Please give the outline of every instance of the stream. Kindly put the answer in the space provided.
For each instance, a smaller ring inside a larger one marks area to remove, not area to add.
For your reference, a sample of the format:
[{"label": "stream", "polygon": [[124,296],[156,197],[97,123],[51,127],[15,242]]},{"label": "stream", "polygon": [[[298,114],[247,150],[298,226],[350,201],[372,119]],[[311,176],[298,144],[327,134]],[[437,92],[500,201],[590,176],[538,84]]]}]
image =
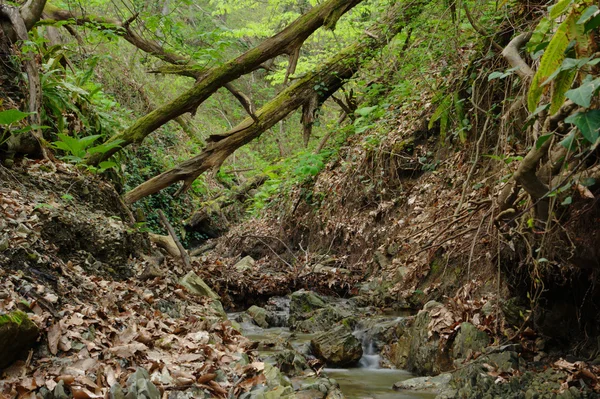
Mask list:
[{"label": "stream", "polygon": [[[416,377],[405,370],[389,369],[380,367],[380,357],[366,331],[355,331],[354,335],[362,342],[363,350],[363,355],[356,367],[346,368],[324,368],[323,371],[328,377],[333,378],[338,382],[345,397],[349,399],[364,399],[368,398],[377,399],[433,399],[436,395],[432,393],[401,391],[394,391],[392,387],[394,383]],[[251,340],[260,342],[258,350],[262,358],[268,360],[267,358],[277,352],[275,343],[287,343],[301,353],[306,351],[311,339],[316,334],[309,334],[294,332],[286,327],[261,328],[253,323],[243,320],[240,325],[245,336]],[[227,316],[232,320],[239,319],[240,313],[231,313]],[[390,317],[391,321],[395,317]]]}]

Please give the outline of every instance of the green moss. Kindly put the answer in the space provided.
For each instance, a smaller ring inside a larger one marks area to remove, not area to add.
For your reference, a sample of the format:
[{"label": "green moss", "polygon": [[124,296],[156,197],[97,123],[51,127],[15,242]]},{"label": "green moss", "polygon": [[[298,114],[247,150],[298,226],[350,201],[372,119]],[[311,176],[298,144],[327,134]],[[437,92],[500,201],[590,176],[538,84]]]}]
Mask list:
[{"label": "green moss", "polygon": [[5,324],[8,323],[14,323],[18,325],[19,326],[24,323],[31,322],[25,313],[21,311],[15,311],[8,314],[6,314],[0,315],[0,326]]}]

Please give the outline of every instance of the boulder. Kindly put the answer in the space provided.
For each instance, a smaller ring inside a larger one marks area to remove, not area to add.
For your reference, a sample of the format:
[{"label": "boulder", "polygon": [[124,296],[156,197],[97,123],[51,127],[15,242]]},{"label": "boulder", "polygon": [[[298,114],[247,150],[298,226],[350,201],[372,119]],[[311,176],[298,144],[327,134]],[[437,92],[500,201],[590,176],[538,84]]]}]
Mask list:
[{"label": "boulder", "polygon": [[339,325],[330,330],[320,333],[311,340],[311,345],[315,356],[322,360],[331,366],[343,366],[355,364],[359,361],[363,354],[361,342],[353,335],[351,330],[346,325]]},{"label": "boulder", "polygon": [[299,321],[289,327],[293,329],[307,333],[312,333],[324,331],[329,329],[340,320],[348,318],[352,316],[351,312],[331,306],[327,306],[327,307],[319,309],[313,312],[309,318],[305,320]]},{"label": "boulder", "polygon": [[478,329],[472,324],[464,321],[460,326],[460,329],[454,341],[452,348],[452,356],[457,359],[460,358],[467,358],[470,354],[483,351],[485,347],[489,344],[489,338],[486,333]]},{"label": "boulder", "polygon": [[375,316],[377,317],[359,318],[356,328],[358,331],[362,331],[362,334],[365,340],[372,343],[374,349],[378,352],[382,350],[384,346],[395,343],[403,336],[407,333],[412,320],[410,317],[400,317],[392,319],[384,316]]},{"label": "boulder", "polygon": [[238,272],[242,272],[253,268],[255,264],[255,260],[250,256],[246,256],[239,261],[234,265],[234,267]]},{"label": "boulder", "polygon": [[290,307],[290,325],[292,325],[296,322],[309,318],[312,312],[318,309],[326,307],[326,303],[320,296],[315,293],[310,291],[300,290],[291,294]]},{"label": "boulder", "polygon": [[11,364],[22,352],[34,345],[39,334],[39,329],[27,316],[24,312],[18,311],[0,315],[0,369],[4,368]]},{"label": "boulder", "polygon": [[291,377],[302,375],[304,374],[306,370],[310,370],[310,367],[307,362],[304,356],[298,352],[294,350],[285,350],[278,352],[272,356],[272,360],[274,361],[276,365],[282,372]]},{"label": "boulder", "polygon": [[252,318],[255,324],[262,328],[269,328],[269,323],[267,322],[268,316],[268,312],[264,308],[257,306],[253,305],[246,311]]},{"label": "boulder", "polygon": [[220,298],[194,271],[190,271],[180,280],[180,284],[189,292],[194,295],[201,296],[205,296],[210,298],[219,300]]},{"label": "boulder", "polygon": [[451,373],[444,373],[437,376],[430,376],[413,378],[398,382],[393,385],[393,390],[401,390],[422,391],[424,390],[434,392],[439,392],[447,388],[449,384],[452,377]]},{"label": "boulder", "polygon": [[452,364],[448,355],[448,351],[445,350],[438,334],[434,333],[430,336],[429,325],[431,321],[430,312],[444,305],[434,301],[430,301],[424,307],[416,316],[412,327],[409,333],[410,339],[409,352],[407,358],[407,367],[409,371],[422,375],[436,375],[451,368]]},{"label": "boulder", "polygon": [[527,312],[527,308],[521,306],[520,299],[514,297],[500,303],[500,307],[507,323],[513,326],[520,326],[524,321],[523,317]]},{"label": "boulder", "polygon": [[410,346],[411,340],[409,334],[402,336],[395,342],[391,344],[385,346],[382,350],[382,357],[391,363],[395,368],[400,369],[407,369],[408,358],[410,350]]}]

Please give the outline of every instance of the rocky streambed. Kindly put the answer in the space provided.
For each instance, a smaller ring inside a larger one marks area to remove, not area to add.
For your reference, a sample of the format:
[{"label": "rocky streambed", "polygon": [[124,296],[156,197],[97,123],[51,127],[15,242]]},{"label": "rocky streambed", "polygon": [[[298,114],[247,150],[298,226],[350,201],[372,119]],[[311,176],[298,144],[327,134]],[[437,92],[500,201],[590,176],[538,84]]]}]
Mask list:
[{"label": "rocky streambed", "polygon": [[[312,292],[298,291],[289,298],[274,298],[263,308],[253,306],[245,312],[227,314],[229,319],[237,323],[245,336],[257,343],[257,348],[264,361],[277,367],[290,378],[290,382],[295,389],[297,397],[308,398],[336,397],[340,394],[347,398],[405,398],[434,398],[437,393],[432,385],[423,391],[421,387],[399,391],[394,389],[394,385],[411,379],[415,376],[406,370],[396,369],[379,354],[388,341],[397,340],[397,328],[405,323],[405,314],[377,314],[373,308],[358,306],[350,300],[324,298]],[[328,381],[330,386],[317,382],[323,379]],[[312,389],[305,389],[312,385]]]},{"label": "rocky streambed", "polygon": [[[361,305],[359,299],[342,300],[322,297],[312,292],[298,290],[288,298],[273,298],[263,307],[253,306],[246,311],[229,315],[243,333],[256,343],[258,351],[266,363],[273,365],[290,378],[296,397],[307,398],[402,398],[435,398],[439,399],[480,398],[567,399],[600,398],[596,390],[599,378],[594,367],[581,362],[573,362],[560,358],[554,360],[551,356],[544,358],[528,349],[528,342],[494,345],[484,326],[452,319],[450,310],[443,304],[431,300],[416,315],[402,314],[382,314],[372,307]],[[473,320],[485,319],[487,310],[483,308]]]}]

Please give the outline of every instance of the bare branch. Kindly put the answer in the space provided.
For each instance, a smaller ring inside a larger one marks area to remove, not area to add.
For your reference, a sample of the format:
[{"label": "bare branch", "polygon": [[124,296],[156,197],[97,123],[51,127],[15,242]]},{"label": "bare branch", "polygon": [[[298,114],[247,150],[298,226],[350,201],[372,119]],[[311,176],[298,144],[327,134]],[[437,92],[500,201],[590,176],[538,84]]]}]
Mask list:
[{"label": "bare branch", "polygon": [[513,38],[502,52],[503,56],[513,68],[517,68],[516,72],[522,79],[527,80],[533,78],[534,72],[519,54],[519,50],[531,39],[531,33],[524,33]]}]

